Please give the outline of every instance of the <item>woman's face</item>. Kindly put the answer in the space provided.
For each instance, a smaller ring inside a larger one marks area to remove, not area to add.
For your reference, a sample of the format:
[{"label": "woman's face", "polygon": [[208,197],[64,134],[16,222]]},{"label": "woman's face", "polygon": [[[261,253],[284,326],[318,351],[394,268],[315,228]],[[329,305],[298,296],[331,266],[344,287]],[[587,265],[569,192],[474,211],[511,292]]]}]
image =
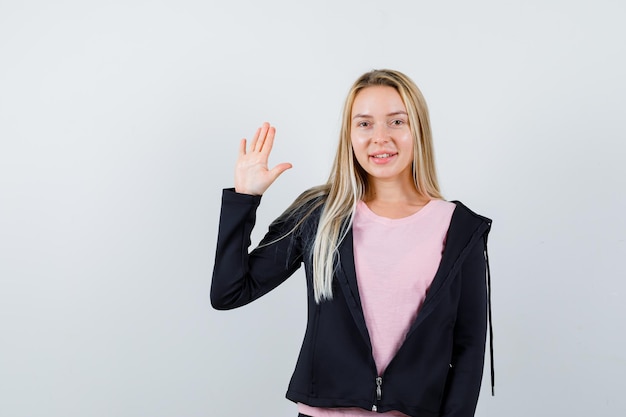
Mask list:
[{"label": "woman's face", "polygon": [[387,180],[412,181],[413,143],[413,137],[410,129],[407,111],[399,94],[393,87],[385,86],[372,86],[361,90],[355,98],[351,113],[351,143],[356,158],[361,167],[365,170],[370,178]]}]

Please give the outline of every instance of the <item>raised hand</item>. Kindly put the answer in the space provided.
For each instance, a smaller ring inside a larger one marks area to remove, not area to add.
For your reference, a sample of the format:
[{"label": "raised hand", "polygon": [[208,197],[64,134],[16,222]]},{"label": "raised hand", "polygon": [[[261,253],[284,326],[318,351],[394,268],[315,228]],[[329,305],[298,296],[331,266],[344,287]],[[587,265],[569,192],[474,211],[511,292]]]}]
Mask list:
[{"label": "raised hand", "polygon": [[247,150],[247,142],[245,138],[240,141],[239,154],[236,164],[235,173],[235,192],[254,195],[262,195],[271,184],[286,170],[293,166],[289,163],[281,163],[277,165],[272,169],[268,169],[268,159],[272,148],[275,135],[275,128],[266,122],[257,130]]}]

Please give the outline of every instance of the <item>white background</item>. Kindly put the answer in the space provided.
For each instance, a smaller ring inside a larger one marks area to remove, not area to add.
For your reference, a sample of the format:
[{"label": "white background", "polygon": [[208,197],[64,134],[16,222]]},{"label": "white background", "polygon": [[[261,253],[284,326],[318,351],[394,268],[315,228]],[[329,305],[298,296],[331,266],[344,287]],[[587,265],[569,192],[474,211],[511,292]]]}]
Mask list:
[{"label": "white background", "polygon": [[441,183],[445,197],[459,200],[495,221],[490,239],[496,359],[496,397],[490,398],[486,373],[477,416],[625,416],[626,326],[625,209],[626,7],[621,0],[581,1],[414,1],[328,0],[304,2],[271,0],[53,1],[1,1],[0,11],[0,417],[149,416],[296,416],[295,406],[283,398],[305,329],[305,298],[302,272],[253,305],[231,312],[212,311],[208,298],[222,187],[232,186],[232,172],[239,141],[267,119],[279,128],[272,163],[288,161],[295,165],[264,195],[254,239],[305,188],[325,181],[334,154],[342,102],[353,80],[372,68],[393,68],[405,72],[419,84],[430,106]]}]

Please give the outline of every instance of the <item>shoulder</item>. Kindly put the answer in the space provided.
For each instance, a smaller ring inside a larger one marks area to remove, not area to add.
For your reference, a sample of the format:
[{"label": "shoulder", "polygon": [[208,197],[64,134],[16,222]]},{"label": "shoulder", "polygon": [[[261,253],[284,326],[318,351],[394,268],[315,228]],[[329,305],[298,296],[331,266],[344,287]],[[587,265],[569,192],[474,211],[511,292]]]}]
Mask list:
[{"label": "shoulder", "polygon": [[449,215],[451,216],[455,209],[456,209],[456,205],[452,202],[447,201],[443,199],[433,199],[428,202],[427,206],[431,212],[432,211],[438,213]]},{"label": "shoulder", "polygon": [[489,232],[491,228],[492,220],[489,218],[482,215],[478,214],[459,201],[455,200],[451,201],[455,206],[451,221],[449,234],[456,236],[470,236],[475,235],[486,236]]},{"label": "shoulder", "polygon": [[280,217],[284,219],[291,218],[295,218],[301,221],[308,217],[319,218],[319,215],[328,196],[328,191],[326,186],[316,186],[305,191],[297,197],[294,201],[283,213]]},{"label": "shoulder", "polygon": [[485,223],[491,225],[492,221],[491,219],[482,215],[478,214],[469,208],[461,202],[457,200],[452,200],[454,201],[447,202],[455,205],[455,214],[459,213],[458,216],[468,221],[478,223]]},{"label": "shoulder", "polygon": [[272,224],[273,227],[286,227],[293,232],[295,236],[307,235],[314,235],[317,227],[321,212],[327,196],[322,187],[315,187],[305,191],[299,196],[293,202]]}]

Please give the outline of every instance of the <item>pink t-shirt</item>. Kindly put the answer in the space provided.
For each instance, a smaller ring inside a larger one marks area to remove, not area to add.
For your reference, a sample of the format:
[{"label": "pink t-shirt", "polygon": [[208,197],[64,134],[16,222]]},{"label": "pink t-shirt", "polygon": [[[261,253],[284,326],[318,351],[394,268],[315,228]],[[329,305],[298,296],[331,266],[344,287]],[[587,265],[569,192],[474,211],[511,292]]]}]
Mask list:
[{"label": "pink t-shirt", "polygon": [[[416,318],[440,263],[447,233],[455,204],[442,200],[431,200],[421,210],[405,218],[393,219],[378,216],[362,201],[358,203],[353,222],[353,235],[355,266],[362,307],[372,346],[372,352],[379,375],[383,374],[387,366],[404,341],[407,331]],[[358,408],[317,408],[298,403],[298,412],[315,417],[339,417],[406,416],[399,412],[376,413]]]}]

